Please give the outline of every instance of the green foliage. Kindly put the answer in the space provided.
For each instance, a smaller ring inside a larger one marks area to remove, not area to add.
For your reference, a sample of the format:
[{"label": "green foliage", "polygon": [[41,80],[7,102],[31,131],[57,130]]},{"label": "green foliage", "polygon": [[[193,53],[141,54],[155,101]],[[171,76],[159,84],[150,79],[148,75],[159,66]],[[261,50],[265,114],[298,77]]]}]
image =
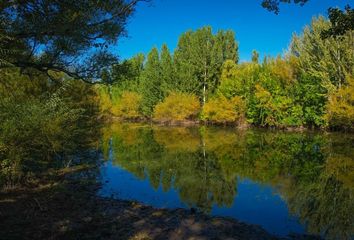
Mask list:
[{"label": "green foliage", "polygon": [[157,48],[153,48],[148,55],[144,70],[142,73],[141,78],[140,92],[142,95],[142,111],[145,116],[150,117],[152,116],[155,105],[160,102],[163,98],[163,92],[161,86],[162,82],[161,79],[161,68],[160,64],[159,55]]},{"label": "green foliage", "polygon": [[298,58],[301,71],[302,72],[312,78],[321,79],[321,83],[329,92],[336,88],[340,88],[345,82],[346,76],[349,75],[353,76],[354,71],[353,36],[352,38],[353,32],[349,31],[340,39],[331,37],[323,39],[321,36],[322,32],[330,28],[330,22],[322,17],[313,19],[310,25],[306,27],[300,36],[294,35],[290,49],[291,53]]},{"label": "green foliage", "polygon": [[126,92],[123,92],[121,97],[118,101],[113,104],[111,111],[113,115],[124,119],[137,119],[141,117],[141,115],[140,110],[142,97],[138,93],[125,91]]},{"label": "green foliage", "polygon": [[214,35],[212,31],[211,27],[204,27],[195,31],[189,31],[181,35],[177,48],[174,54],[174,58],[179,86],[179,90],[197,94],[199,98],[205,102],[206,98],[212,95],[215,91],[219,83],[220,73],[221,67],[224,61],[228,59],[237,62],[238,60],[238,44],[236,43],[234,33],[231,31],[220,31]]},{"label": "green foliage", "polygon": [[174,68],[172,57],[166,44],[163,44],[161,52],[161,83],[162,81],[161,87],[165,97],[166,96],[168,95],[170,91],[176,90],[177,86],[175,69]]},{"label": "green foliage", "polygon": [[106,50],[108,46],[116,42],[124,33],[127,20],[135,10],[135,6],[139,1],[114,0],[110,1],[83,0],[71,1],[65,0],[61,1],[51,0],[42,1],[35,0],[31,1],[6,1],[0,4],[0,51],[0,67],[18,67],[27,70],[35,69],[44,73],[52,71],[65,72],[72,77],[89,79],[101,77],[101,70],[111,64],[116,58]]},{"label": "green foliage", "polygon": [[[238,47],[233,31],[220,31],[213,35],[211,27],[204,27],[193,31],[189,31],[181,35],[175,52],[171,55],[165,43],[162,47],[160,55],[157,49],[153,48],[149,54],[146,63],[142,54],[113,66],[110,78],[114,83],[108,90],[112,104],[118,106],[124,91],[137,92],[141,95],[141,111],[146,118],[153,118],[156,105],[162,102],[173,91],[195,94],[203,105],[209,101],[208,105],[201,116],[203,120],[219,122],[234,122],[237,117],[230,113],[233,105],[229,102],[236,97],[242,97],[244,104],[243,119],[254,125],[270,127],[300,127],[304,126],[317,128],[326,126],[328,118],[324,117],[329,95],[347,85],[347,76],[353,76],[354,66],[354,59],[352,39],[352,31],[347,31],[340,37],[331,37],[323,38],[322,33],[330,28],[330,22],[322,17],[312,19],[312,23],[304,29],[302,34],[293,36],[289,51],[284,56],[266,57],[263,63],[259,63],[259,54],[254,50],[252,54],[252,62],[238,63]],[[102,97],[103,108],[110,112],[109,99]],[[228,106],[226,110],[216,104]],[[174,104],[178,106],[178,98]],[[180,120],[179,114],[175,115]]]},{"label": "green foliage", "polygon": [[349,85],[343,87],[339,89],[335,92],[330,95],[329,100],[326,106],[326,113],[325,117],[327,120],[330,128],[337,129],[354,130],[354,79],[352,78],[347,80]]},{"label": "green foliage", "polygon": [[276,13],[274,14],[279,14],[280,9],[279,8],[279,4],[282,3],[291,3],[300,4],[302,6],[310,0],[262,0],[262,7],[266,8],[267,10]]},{"label": "green foliage", "polygon": [[105,85],[100,85],[96,87],[97,95],[98,95],[98,99],[100,114],[102,116],[109,116],[111,112],[112,104],[111,95],[110,97],[109,89],[110,88]]},{"label": "green foliage", "polygon": [[220,85],[217,90],[217,95],[222,95],[229,98],[236,96],[242,96],[246,99],[249,98],[255,83],[258,81],[260,68],[258,64],[249,63],[245,63],[238,65],[231,61],[226,61],[223,65],[221,74]]},{"label": "green foliage", "polygon": [[[61,168],[70,165],[72,155],[80,149],[89,144],[89,136],[95,133],[93,126],[95,117],[97,113],[96,93],[93,88],[82,82],[66,79],[60,82],[49,83],[45,76],[32,77],[30,82],[27,77],[16,72],[0,71],[1,79],[5,78],[4,83],[0,82],[0,93],[2,97],[0,101],[0,184],[15,184],[24,180],[28,177],[33,177],[51,168]],[[14,91],[8,92],[9,88]],[[8,82],[10,76],[12,81]]]},{"label": "green foliage", "polygon": [[352,9],[348,4],[345,8],[345,11],[343,11],[338,8],[329,8],[328,13],[331,24],[331,28],[322,32],[322,36],[323,38],[327,38],[331,36],[334,37],[339,37],[344,35],[349,31],[354,31],[354,9]]},{"label": "green foliage", "polygon": [[204,105],[202,115],[203,120],[215,123],[232,123],[243,124],[245,120],[245,104],[243,100],[238,95],[228,100],[225,96],[221,96],[210,100]]},{"label": "green foliage", "polygon": [[196,119],[200,109],[200,104],[196,96],[191,94],[175,92],[171,92],[169,96],[164,99],[164,101],[156,105],[153,116],[154,120],[163,121],[174,121],[174,120],[178,121]]}]

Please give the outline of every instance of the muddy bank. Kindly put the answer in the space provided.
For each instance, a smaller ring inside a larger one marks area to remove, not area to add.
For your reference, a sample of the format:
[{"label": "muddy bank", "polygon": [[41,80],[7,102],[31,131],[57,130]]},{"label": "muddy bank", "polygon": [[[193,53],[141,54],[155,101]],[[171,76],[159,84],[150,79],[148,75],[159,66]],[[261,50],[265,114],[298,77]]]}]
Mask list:
[{"label": "muddy bank", "polygon": [[[97,197],[96,191],[100,186],[91,182],[71,181],[52,183],[29,189],[21,189],[4,191],[0,193],[0,239],[264,239],[281,239],[268,233],[259,226],[251,225],[225,218],[213,217],[183,209],[168,210],[154,208],[130,201],[126,201]],[[294,236],[287,239],[317,239],[305,236]]]}]

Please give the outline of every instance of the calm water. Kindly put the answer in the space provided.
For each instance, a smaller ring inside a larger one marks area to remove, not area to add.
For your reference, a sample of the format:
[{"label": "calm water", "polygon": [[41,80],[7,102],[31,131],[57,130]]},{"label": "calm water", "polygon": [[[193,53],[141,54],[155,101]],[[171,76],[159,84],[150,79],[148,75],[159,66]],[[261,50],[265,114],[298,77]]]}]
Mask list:
[{"label": "calm water", "polygon": [[103,187],[100,194],[124,199],[135,200],[157,207],[174,208],[178,207],[187,208],[195,207],[208,214],[219,216],[228,216],[248,223],[260,225],[269,232],[283,236],[293,233],[303,233],[320,234],[329,239],[351,239],[354,232],[354,135],[334,134],[295,133],[253,130],[239,131],[234,129],[210,127],[162,127],[138,124],[126,124],[116,123],[104,129],[103,146],[106,161],[102,169]]}]

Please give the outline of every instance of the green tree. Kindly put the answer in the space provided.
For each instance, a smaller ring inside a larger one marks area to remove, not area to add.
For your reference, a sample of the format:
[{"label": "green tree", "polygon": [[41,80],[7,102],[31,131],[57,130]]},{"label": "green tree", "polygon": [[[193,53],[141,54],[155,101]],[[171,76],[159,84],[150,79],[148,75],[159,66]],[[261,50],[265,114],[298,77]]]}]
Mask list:
[{"label": "green tree", "polygon": [[181,36],[176,50],[174,56],[175,56],[176,70],[182,90],[197,94],[200,98],[203,104],[204,104],[208,96],[214,93],[219,83],[221,67],[224,61],[229,59],[237,63],[238,59],[238,46],[235,40],[234,33],[231,31],[220,31],[214,35],[212,31],[211,27],[204,27],[195,31],[189,31]]},{"label": "green tree", "polygon": [[151,117],[155,106],[157,103],[163,100],[163,96],[161,76],[161,68],[158,50],[155,46],[150,52],[147,57],[147,61],[145,65],[144,71],[142,72],[140,81],[141,81],[140,87],[140,91],[142,95],[142,111],[147,117]]},{"label": "green tree", "polygon": [[73,77],[88,79],[96,79],[100,77],[101,70],[115,60],[114,56],[106,50],[111,43],[116,43],[117,39],[125,33],[125,27],[127,20],[135,10],[135,6],[140,0],[127,1],[123,0],[102,1],[90,0],[79,0],[75,1],[67,0],[60,1],[52,0],[17,1],[2,1],[0,8],[0,49],[7,49],[7,54],[1,54],[1,67],[18,67],[22,69],[35,69],[49,74],[53,71],[64,72]]},{"label": "green tree", "polygon": [[291,3],[300,4],[302,6],[310,0],[263,0],[262,3],[262,7],[263,7],[270,11],[276,13],[274,14],[279,14],[280,9],[279,8],[279,4],[282,3]]},{"label": "green tree", "polygon": [[177,86],[175,76],[174,67],[171,55],[168,48],[166,44],[163,44],[161,51],[160,60],[161,58],[160,66],[161,64],[161,74],[162,88],[165,98],[169,93],[170,91],[175,90]]},{"label": "green tree", "polygon": [[352,32],[348,32],[340,39],[331,37],[324,39],[321,36],[323,31],[330,29],[330,22],[322,17],[313,19],[310,25],[306,27],[300,36],[294,34],[290,50],[293,55],[299,58],[300,67],[303,72],[313,77],[322,79],[322,84],[330,91],[342,86],[345,83],[346,75],[353,75],[354,67],[353,41]]}]

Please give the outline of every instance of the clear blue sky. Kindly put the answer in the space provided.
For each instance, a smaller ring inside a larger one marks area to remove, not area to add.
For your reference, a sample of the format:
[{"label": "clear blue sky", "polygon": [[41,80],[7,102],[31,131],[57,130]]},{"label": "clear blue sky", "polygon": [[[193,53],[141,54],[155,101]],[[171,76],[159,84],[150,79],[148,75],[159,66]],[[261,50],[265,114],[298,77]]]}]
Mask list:
[{"label": "clear blue sky", "polygon": [[342,8],[347,4],[354,6],[354,0],[310,0],[306,5],[302,7],[295,5],[281,4],[280,14],[278,15],[269,12],[261,7],[261,0],[152,0],[152,3],[140,3],[136,12],[127,25],[128,37],[120,39],[117,46],[113,48],[114,52],[119,55],[121,59],[128,58],[138,53],[148,53],[153,46],[160,48],[163,43],[167,43],[170,50],[174,50],[177,44],[178,38],[180,34],[188,30],[198,28],[209,24],[215,32],[220,29],[232,29],[236,34],[236,38],[239,43],[239,52],[241,61],[246,61],[251,59],[251,51],[254,49],[261,53],[261,57],[268,55],[274,56],[286,50],[291,38],[293,32],[300,32],[306,24],[310,23],[313,16],[326,15],[328,8],[332,6],[338,6]]}]

